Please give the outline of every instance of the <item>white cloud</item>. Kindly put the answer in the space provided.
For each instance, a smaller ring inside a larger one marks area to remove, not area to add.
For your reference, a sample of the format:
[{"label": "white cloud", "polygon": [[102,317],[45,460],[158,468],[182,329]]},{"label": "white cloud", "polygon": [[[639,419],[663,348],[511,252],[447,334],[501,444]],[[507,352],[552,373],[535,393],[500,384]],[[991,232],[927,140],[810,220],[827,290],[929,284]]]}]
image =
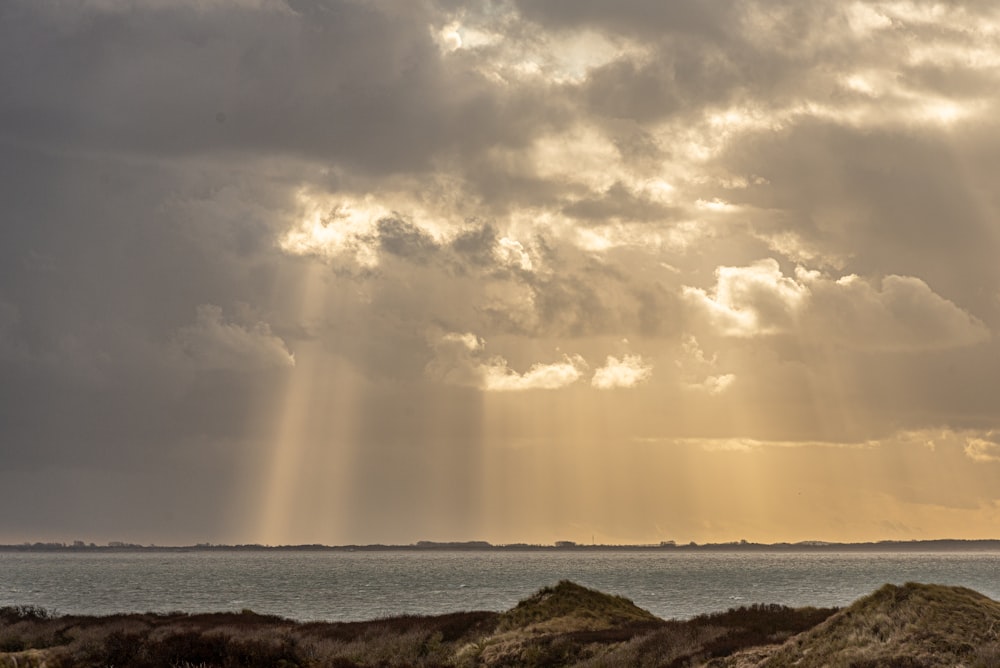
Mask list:
[{"label": "white cloud", "polygon": [[703,289],[684,287],[684,296],[698,309],[704,312],[716,328],[731,336],[752,336],[786,331],[793,326],[798,311],[808,292],[807,288],[793,279],[783,275],[777,261],[769,258],[744,267],[721,266],[716,271],[717,283],[711,294]]},{"label": "white cloud", "polygon": [[294,255],[316,256],[329,261],[349,259],[362,267],[375,267],[379,261],[376,245],[376,227],[379,220],[391,214],[390,210],[375,202],[371,196],[360,198],[342,198],[338,201],[312,195],[300,190],[297,197],[300,208],[300,220],[279,241],[280,249]]},{"label": "white cloud", "polygon": [[599,389],[630,388],[647,381],[652,376],[652,365],[646,363],[640,355],[625,354],[621,359],[609,355],[604,366],[596,370],[591,382],[592,386]]},{"label": "white cloud", "polygon": [[490,3],[487,11],[477,11],[471,3],[466,3],[461,11],[430,27],[431,37],[443,54],[463,59],[466,65],[473,68],[488,79],[504,85],[542,81],[565,84],[582,82],[590,71],[630,53],[636,57],[643,50],[620,39],[611,40],[601,31],[571,31],[548,33],[534,29],[520,20],[513,6],[506,3]]},{"label": "white cloud", "polygon": [[704,200],[700,199],[695,202],[696,208],[716,212],[735,212],[740,208],[719,198],[714,198],[711,200]]},{"label": "white cloud", "polygon": [[906,351],[942,349],[976,344],[990,339],[990,332],[982,322],[935,292],[921,279],[910,276],[888,275],[878,283],[852,274],[834,279],[820,272],[797,268],[793,277],[784,275],[775,259],[766,259],[744,267],[720,267],[716,270],[717,284],[711,292],[698,288],[684,287],[684,295],[690,305],[717,330],[728,336],[745,337],[779,333],[794,332],[820,343],[830,343],[861,350]]},{"label": "white cloud", "polygon": [[534,267],[530,256],[523,246],[519,241],[507,237],[503,237],[498,240],[494,250],[494,256],[502,265],[519,269],[523,271],[532,271]]},{"label": "white cloud", "polygon": [[431,342],[435,355],[425,368],[426,374],[433,379],[450,384],[473,387],[486,391],[520,391],[536,389],[558,389],[573,384],[579,380],[588,366],[585,360],[579,355],[565,355],[560,362],[534,364],[523,373],[513,370],[506,359],[500,356],[485,357],[485,341],[471,333],[446,333]]},{"label": "white cloud", "polygon": [[483,340],[471,333],[447,333],[442,338],[443,342],[457,344],[470,351],[479,350],[483,348],[484,344]]},{"label": "white cloud", "polygon": [[558,389],[575,383],[582,375],[587,365],[580,355],[564,356],[564,361],[547,364],[537,363],[533,365],[524,373],[520,374],[509,368],[507,361],[501,357],[492,358],[489,363],[481,366],[483,373],[483,389],[491,391],[518,391],[536,389]]},{"label": "white cloud", "polygon": [[964,451],[967,456],[976,461],[983,462],[1000,462],[1000,444],[997,440],[1000,435],[991,432],[982,437],[968,437],[964,447]]},{"label": "white cloud", "polygon": [[453,20],[439,29],[431,28],[432,37],[443,53],[448,54],[463,49],[475,49],[492,46],[502,41],[503,35],[463,24],[457,20]]},{"label": "white cloud", "polygon": [[274,335],[267,323],[260,321],[247,326],[225,321],[221,307],[206,304],[198,306],[195,323],[176,330],[173,342],[175,348],[198,368],[206,370],[224,370],[251,371],[295,366],[294,354],[290,353],[282,339]]},{"label": "white cloud", "polygon": [[736,378],[735,374],[723,374],[719,375],[714,375],[706,377],[701,383],[693,385],[691,387],[703,390],[713,395],[717,395],[722,393],[726,390],[735,382]]}]

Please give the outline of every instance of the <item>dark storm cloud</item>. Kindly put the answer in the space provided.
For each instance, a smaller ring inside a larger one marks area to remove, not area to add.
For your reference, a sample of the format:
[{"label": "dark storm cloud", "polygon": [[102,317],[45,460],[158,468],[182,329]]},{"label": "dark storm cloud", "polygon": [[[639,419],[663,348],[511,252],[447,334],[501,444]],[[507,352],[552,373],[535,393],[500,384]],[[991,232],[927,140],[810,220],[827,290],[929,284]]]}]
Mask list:
[{"label": "dark storm cloud", "polygon": [[97,471],[123,468],[152,473],[164,458],[183,451],[207,465],[224,450],[188,450],[201,437],[232,444],[252,433],[254,411],[281,386],[282,365],[291,362],[286,348],[258,314],[240,314],[240,304],[262,303],[272,283],[259,253],[271,245],[269,223],[260,216],[283,199],[265,186],[241,193],[242,206],[225,213],[203,208],[195,225],[190,215],[234,183],[216,171],[75,155],[69,156],[11,147],[0,153],[0,192],[7,224],[0,226],[0,309],[5,315],[0,333],[0,392],[4,469],[9,472],[45,468]]},{"label": "dark storm cloud", "polygon": [[0,107],[0,126],[6,140],[43,145],[162,154],[264,151],[308,156],[379,174],[426,168],[432,155],[500,142],[520,142],[537,129],[531,121],[543,105],[517,91],[507,95],[472,73],[449,69],[431,38],[429,24],[435,17],[416,3],[383,11],[371,3],[333,2],[262,3],[262,7],[225,2],[203,8],[188,4],[137,4],[128,11],[116,4],[78,6],[20,1],[7,5],[0,26],[3,54],[0,79],[7,93]]},{"label": "dark storm cloud", "polygon": [[492,225],[485,223],[476,225],[462,232],[453,239],[450,245],[454,252],[475,266],[479,267],[492,265],[495,261],[494,249],[498,240],[497,231]]},{"label": "dark storm cloud", "polygon": [[439,250],[439,245],[432,237],[410,222],[397,218],[384,218],[377,223],[377,230],[380,248],[384,251],[394,255],[407,258],[414,262],[425,263]]}]

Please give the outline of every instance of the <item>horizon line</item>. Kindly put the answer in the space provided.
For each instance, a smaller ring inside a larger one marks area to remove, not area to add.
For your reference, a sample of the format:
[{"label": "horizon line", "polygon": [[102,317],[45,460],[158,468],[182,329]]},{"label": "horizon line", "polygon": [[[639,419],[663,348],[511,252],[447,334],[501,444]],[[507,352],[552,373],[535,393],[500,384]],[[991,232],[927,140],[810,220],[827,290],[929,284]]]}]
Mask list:
[{"label": "horizon line", "polygon": [[699,543],[692,541],[685,543],[669,540],[652,543],[581,543],[565,540],[548,543],[492,543],[480,540],[458,541],[438,541],[422,540],[412,543],[364,543],[332,544],[314,543],[284,544],[243,543],[203,543],[162,545],[154,543],[145,544],[122,541],[110,541],[99,543],[76,540],[70,542],[42,541],[0,544],[0,550],[8,551],[83,550],[279,550],[406,550],[410,551],[447,550],[466,551],[489,550],[571,550],[605,549],[703,550],[707,549],[746,550],[774,548],[779,549],[849,549],[885,547],[976,546],[992,543],[1000,550],[1000,538],[935,538],[931,539],[883,539],[875,541],[853,541],[849,542],[814,540],[773,542],[767,543],[743,540]]}]

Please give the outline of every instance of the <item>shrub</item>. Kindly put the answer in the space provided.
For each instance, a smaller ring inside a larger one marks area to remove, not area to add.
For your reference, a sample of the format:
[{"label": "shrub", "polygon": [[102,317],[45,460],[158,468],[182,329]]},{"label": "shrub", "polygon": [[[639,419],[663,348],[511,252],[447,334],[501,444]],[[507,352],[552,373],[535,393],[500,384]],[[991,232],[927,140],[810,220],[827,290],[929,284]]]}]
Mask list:
[{"label": "shrub", "polygon": [[14,623],[20,621],[38,621],[54,619],[57,614],[40,606],[30,605],[0,606],[0,620],[6,623]]}]

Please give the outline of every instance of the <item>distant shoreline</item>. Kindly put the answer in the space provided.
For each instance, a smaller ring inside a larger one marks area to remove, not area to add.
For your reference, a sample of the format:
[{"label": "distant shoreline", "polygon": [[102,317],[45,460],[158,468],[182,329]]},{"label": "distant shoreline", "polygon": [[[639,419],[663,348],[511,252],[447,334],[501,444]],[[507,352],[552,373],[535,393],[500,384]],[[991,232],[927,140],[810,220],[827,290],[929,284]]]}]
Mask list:
[{"label": "distant shoreline", "polygon": [[565,541],[554,544],[502,544],[496,545],[481,541],[459,542],[440,542],[426,541],[405,545],[370,544],[362,545],[329,545],[315,544],[274,546],[255,544],[199,544],[183,546],[162,546],[114,542],[102,545],[91,543],[33,543],[0,545],[0,552],[58,552],[62,553],[151,552],[368,552],[647,552],[674,553],[743,552],[1000,552],[1000,539],[965,540],[949,539],[842,543],[813,541],[793,543],[763,543],[739,542],[698,544],[694,543],[626,544],[621,545],[581,544]]}]

